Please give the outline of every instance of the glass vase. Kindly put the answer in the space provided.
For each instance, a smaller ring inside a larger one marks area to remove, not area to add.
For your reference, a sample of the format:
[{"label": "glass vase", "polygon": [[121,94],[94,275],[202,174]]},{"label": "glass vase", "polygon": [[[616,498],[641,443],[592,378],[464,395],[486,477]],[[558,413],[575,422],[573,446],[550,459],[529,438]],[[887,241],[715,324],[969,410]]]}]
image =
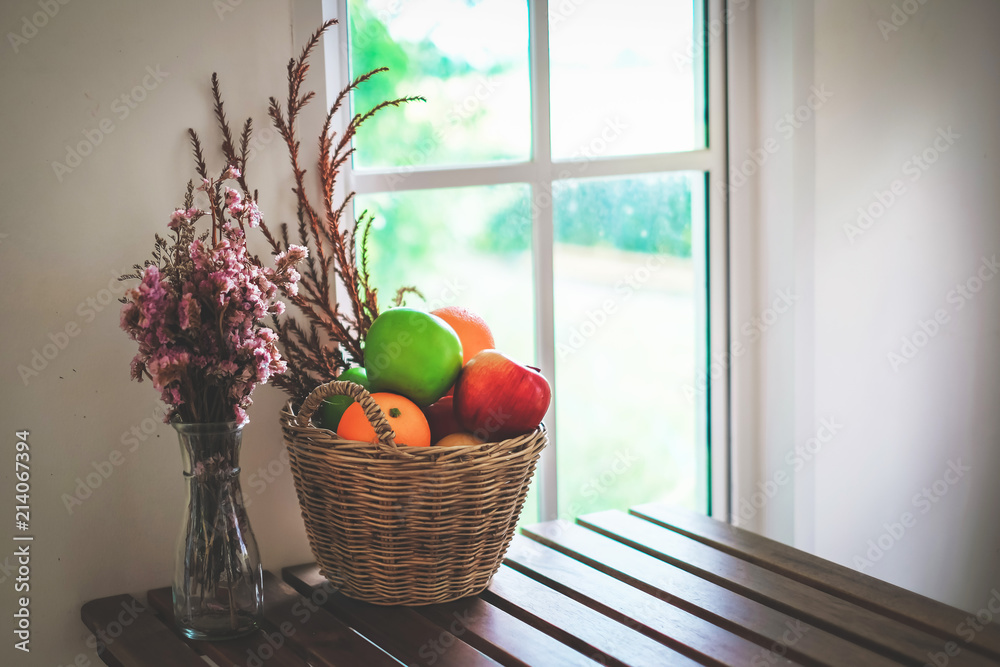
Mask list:
[{"label": "glass vase", "polygon": [[179,436],[186,487],[186,508],[178,544],[173,583],[174,619],[186,637],[199,640],[227,639],[247,634],[257,627],[262,611],[263,574],[258,549],[245,509],[239,479],[239,459],[243,426],[235,422],[195,424],[172,423]]}]

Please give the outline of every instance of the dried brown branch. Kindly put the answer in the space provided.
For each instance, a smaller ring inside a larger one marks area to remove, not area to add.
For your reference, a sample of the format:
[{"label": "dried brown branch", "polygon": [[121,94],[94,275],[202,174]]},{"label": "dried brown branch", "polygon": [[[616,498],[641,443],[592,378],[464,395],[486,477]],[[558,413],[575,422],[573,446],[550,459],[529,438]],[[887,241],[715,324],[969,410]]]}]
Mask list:
[{"label": "dried brown branch", "polygon": [[207,167],[204,158],[201,144],[198,136],[194,129],[189,128],[188,132],[192,146],[196,164],[196,173],[203,179],[207,179],[208,177]]},{"label": "dried brown branch", "polygon": [[221,95],[218,77],[217,73],[213,73],[211,78],[212,86],[213,109],[223,137],[223,142],[221,148],[228,165],[239,166],[235,151],[235,148],[229,124],[225,116],[224,105]]},{"label": "dried brown branch", "polygon": [[394,300],[394,305],[398,307],[404,305],[405,301],[405,295],[409,293],[415,294],[422,299],[426,297],[416,288],[411,286],[405,286],[398,289]]},{"label": "dried brown branch", "polygon": [[[320,134],[317,170],[319,207],[308,194],[307,171],[301,160],[298,124],[300,113],[315,97],[314,91],[303,91],[311,57],[325,32],[337,22],[331,19],[312,34],[297,58],[290,59],[287,66],[288,87],[285,101],[269,97],[268,116],[288,150],[296,199],[296,243],[309,249],[308,257],[300,266],[301,276],[297,292],[283,294],[309,326],[305,326],[291,316],[274,319],[274,328],[281,343],[289,371],[274,378],[274,384],[287,392],[297,407],[319,383],[329,381],[351,365],[364,363],[362,343],[369,327],[379,312],[377,289],[372,286],[368,263],[368,246],[372,219],[366,212],[354,221],[347,214],[355,193],[347,192],[339,204],[334,203],[340,171],[353,153],[352,142],[361,126],[380,111],[424,98],[406,97],[385,101],[363,113],[354,114],[340,135],[333,129],[335,116],[349,100],[350,93],[386,69],[380,68],[356,78],[338,94],[325,116]],[[248,199],[252,195],[245,176],[253,122],[248,118],[240,132],[238,149],[226,116],[218,76],[212,75],[213,112],[222,134],[221,150],[228,163],[241,171],[236,179]],[[275,235],[261,219],[259,227],[274,256],[288,251],[292,244],[288,225],[283,222]],[[199,176],[208,179],[200,142],[193,129],[190,134]],[[221,191],[210,192],[211,210],[224,205]],[[397,303],[406,293],[419,293],[413,288],[402,288],[397,294]],[[345,309],[338,307],[338,289],[344,297]],[[360,244],[355,230],[361,228]]]}]

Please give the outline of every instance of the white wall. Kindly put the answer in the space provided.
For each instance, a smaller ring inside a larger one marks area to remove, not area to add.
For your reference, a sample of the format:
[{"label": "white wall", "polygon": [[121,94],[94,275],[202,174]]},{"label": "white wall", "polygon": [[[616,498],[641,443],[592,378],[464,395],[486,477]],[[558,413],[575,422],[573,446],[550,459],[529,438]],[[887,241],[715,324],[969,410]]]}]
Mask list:
[{"label": "white wall", "polygon": [[[127,368],[135,347],[118,328],[118,303],[94,311],[87,299],[105,300],[121,269],[148,256],[155,231],[164,231],[169,212],[180,203],[186,179],[194,175],[184,131],[194,126],[215,144],[217,137],[210,114],[208,82],[213,70],[220,73],[231,121],[253,115],[259,131],[267,126],[266,99],[285,92],[285,63],[319,21],[318,3],[311,16],[293,21],[293,3],[268,1],[77,1],[55,5],[59,10],[16,52],[6,36],[0,50],[0,75],[4,104],[0,177],[0,229],[2,376],[0,471],[6,544],[0,551],[0,566],[12,552],[14,430],[29,429],[32,455],[31,570],[32,654],[27,658],[12,648],[13,576],[0,569],[0,635],[0,665],[67,665],[78,658],[98,665],[78,613],[83,601],[125,591],[141,597],[148,588],[169,585],[184,499],[177,440],[172,429],[151,419],[159,400],[150,385],[130,382]],[[276,416],[283,396],[270,386],[258,391],[244,442],[243,481],[266,569],[311,560],[289,472],[278,460],[282,447]],[[250,163],[250,179],[261,188],[262,206],[272,221],[291,218],[287,156],[276,138]],[[66,148],[82,141],[104,118],[112,129],[72,172],[57,178],[51,163],[65,162]],[[115,449],[124,459],[81,505],[68,512],[62,497],[109,459]],[[79,330],[38,375],[23,383],[17,371],[71,322]],[[37,0],[11,0],[0,4],[0,33],[16,32],[40,9]],[[114,102],[144,82],[152,87],[133,110]],[[122,437],[143,424],[154,432],[132,452]],[[270,464],[278,474],[273,484],[249,483],[250,476]],[[147,66],[166,74],[161,82],[147,77]],[[213,168],[221,168],[215,148],[209,152]],[[306,140],[311,145],[319,126],[311,125]]]},{"label": "white wall", "polygon": [[[1000,255],[1000,85],[999,4],[991,0],[818,0],[814,3],[761,0],[733,20],[730,77],[738,76],[733,104],[750,106],[753,128],[734,134],[732,169],[772,136],[779,146],[733,200],[735,302],[734,327],[764,313],[779,289],[790,289],[800,298],[754,346],[752,354],[734,366],[734,394],[758,405],[754,412],[737,412],[734,424],[738,466],[735,515],[746,525],[818,554],[971,611],[983,608],[1000,581],[1000,524],[995,519],[1000,500],[1000,410],[1000,276],[984,267],[982,289],[967,301],[951,290],[971,280],[975,290],[982,261]],[[879,193],[887,205],[881,217],[857,227],[858,207],[878,209]],[[814,85],[830,94],[814,113],[803,108]],[[776,124],[798,108],[804,121],[791,133]],[[794,451],[807,445],[819,450],[796,471]],[[812,441],[825,418],[836,421],[834,437]],[[909,161],[926,150],[933,162],[924,169]],[[903,356],[903,337],[922,345]],[[948,474],[952,461],[970,469]],[[950,128],[957,139],[937,139]],[[937,312],[944,324],[931,324]]]}]

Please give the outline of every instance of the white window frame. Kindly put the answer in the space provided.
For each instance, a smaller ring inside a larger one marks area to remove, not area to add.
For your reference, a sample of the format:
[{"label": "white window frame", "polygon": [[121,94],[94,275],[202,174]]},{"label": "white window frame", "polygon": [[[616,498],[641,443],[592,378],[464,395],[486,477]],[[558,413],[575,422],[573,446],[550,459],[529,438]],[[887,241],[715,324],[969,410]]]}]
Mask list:
[{"label": "white window frame", "polygon": [[[727,158],[726,77],[726,0],[705,0],[705,40],[694,40],[695,55],[707,50],[708,148],[700,150],[632,156],[552,160],[550,145],[549,55],[549,1],[528,0],[533,155],[529,161],[479,166],[409,167],[356,171],[349,167],[344,171],[337,197],[353,190],[359,195],[389,192],[516,183],[527,183],[532,189],[532,241],[536,310],[536,362],[550,381],[555,379],[552,197],[538,195],[552,190],[553,182],[586,170],[586,178],[638,175],[677,171],[707,172],[707,248],[693,248],[695,260],[708,256],[708,267],[698,267],[708,280],[708,346],[699,350],[709,382],[709,391],[695,391],[699,414],[697,438],[708,443],[710,480],[709,506],[712,516],[729,522],[731,515],[731,469],[729,383],[728,363],[721,374],[710,372],[710,360],[729,359],[729,319],[727,203],[724,190],[715,185],[726,180]],[[346,0],[293,0],[292,44],[301,45],[319,22],[333,18],[341,19],[335,30],[330,30],[322,47],[326,81],[312,80],[310,88],[329,104],[348,81]],[[556,460],[558,449],[558,429],[553,408],[545,418],[552,437],[542,455],[538,469],[540,520],[559,519]],[[340,132],[350,116],[342,112],[335,121]],[[399,187],[400,176],[405,174],[405,187]],[[699,336],[698,346],[706,342]]]}]

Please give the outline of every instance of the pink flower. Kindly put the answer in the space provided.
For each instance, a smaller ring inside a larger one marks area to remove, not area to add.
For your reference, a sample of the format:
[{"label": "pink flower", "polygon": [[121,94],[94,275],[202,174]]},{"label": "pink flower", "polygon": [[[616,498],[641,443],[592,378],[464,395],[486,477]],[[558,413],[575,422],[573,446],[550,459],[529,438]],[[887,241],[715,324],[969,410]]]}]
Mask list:
[{"label": "pink flower", "polygon": [[212,184],[211,179],[203,178],[201,184],[202,185],[197,186],[196,190],[208,192],[206,191],[210,188]]},{"label": "pink flower", "polygon": [[189,293],[183,296],[178,307],[179,323],[182,330],[187,330],[194,326],[196,327],[200,325],[200,316],[201,310],[197,300]]},{"label": "pink flower", "polygon": [[181,224],[181,223],[190,221],[190,216],[186,210],[182,209],[176,209],[171,215],[168,227],[172,230],[177,230]]},{"label": "pink flower", "polygon": [[244,206],[242,200],[242,194],[238,191],[227,187],[225,190],[225,202],[231,215],[238,217],[243,212]]},{"label": "pink flower", "polygon": [[224,171],[223,177],[227,179],[238,179],[241,175],[241,171],[236,167],[230,164],[225,172]]},{"label": "pink flower", "polygon": [[147,366],[148,371],[152,377],[155,388],[161,390],[167,389],[170,384],[182,382],[187,372],[191,354],[185,351],[179,351],[175,349],[166,349],[150,360]]},{"label": "pink flower", "polygon": [[246,424],[249,420],[247,413],[240,407],[236,407],[235,410],[234,421],[240,424]]},{"label": "pink flower", "polygon": [[143,372],[145,369],[145,365],[141,354],[137,354],[131,361],[130,370],[130,375],[132,379],[141,382],[143,381]]},{"label": "pink flower", "polygon": [[142,281],[138,287],[135,299],[139,312],[136,325],[141,328],[148,328],[163,315],[166,311],[170,310],[171,297],[160,280],[160,275],[158,269],[155,265],[150,265],[145,268]]},{"label": "pink flower", "polygon": [[286,251],[284,251],[275,256],[275,264],[279,271],[287,266],[291,266],[296,264],[308,256],[308,249],[302,246],[296,245],[289,245]]},{"label": "pink flower", "polygon": [[289,245],[287,249],[275,256],[275,269],[263,268],[263,275],[275,285],[279,287],[289,296],[296,296],[298,292],[298,283],[301,277],[293,267],[308,256],[307,248],[296,245]]},{"label": "pink flower", "polygon": [[[292,266],[306,257],[306,248],[292,245],[276,259],[277,268],[260,267],[247,249],[245,234],[233,221],[222,221],[220,238],[214,243],[196,238],[181,244],[180,238],[191,239],[187,232],[204,212],[194,207],[173,211],[170,227],[179,231],[175,245],[162,255],[161,267],[152,263],[143,270],[139,284],[126,291],[119,325],[139,347],[130,369],[133,379],[151,378],[163,401],[169,405],[168,420],[178,414],[185,419],[211,421],[244,420],[255,387],[288,369],[277,347],[277,335],[262,322],[269,315],[283,313],[286,304],[276,300],[279,289],[294,288],[299,276]],[[241,190],[225,188],[225,203],[234,218],[257,226],[261,215],[254,201],[244,198]],[[208,180],[202,186],[215,187]]]},{"label": "pink flower", "polygon": [[222,375],[234,376],[239,370],[239,366],[230,360],[225,360],[218,363],[217,368],[217,372]]},{"label": "pink flower", "polygon": [[[122,305],[120,313],[120,328],[127,332],[134,328],[137,324],[139,314],[139,310],[134,301],[129,301]],[[126,298],[133,298],[130,294],[134,290],[128,290]]]},{"label": "pink flower", "polygon": [[261,219],[261,215],[256,203],[252,200],[248,200],[245,207],[248,217],[248,223],[250,227],[257,227],[259,224]]},{"label": "pink flower", "polygon": [[191,244],[188,250],[188,255],[193,261],[200,257],[204,255],[204,243],[199,239],[195,239]]}]

